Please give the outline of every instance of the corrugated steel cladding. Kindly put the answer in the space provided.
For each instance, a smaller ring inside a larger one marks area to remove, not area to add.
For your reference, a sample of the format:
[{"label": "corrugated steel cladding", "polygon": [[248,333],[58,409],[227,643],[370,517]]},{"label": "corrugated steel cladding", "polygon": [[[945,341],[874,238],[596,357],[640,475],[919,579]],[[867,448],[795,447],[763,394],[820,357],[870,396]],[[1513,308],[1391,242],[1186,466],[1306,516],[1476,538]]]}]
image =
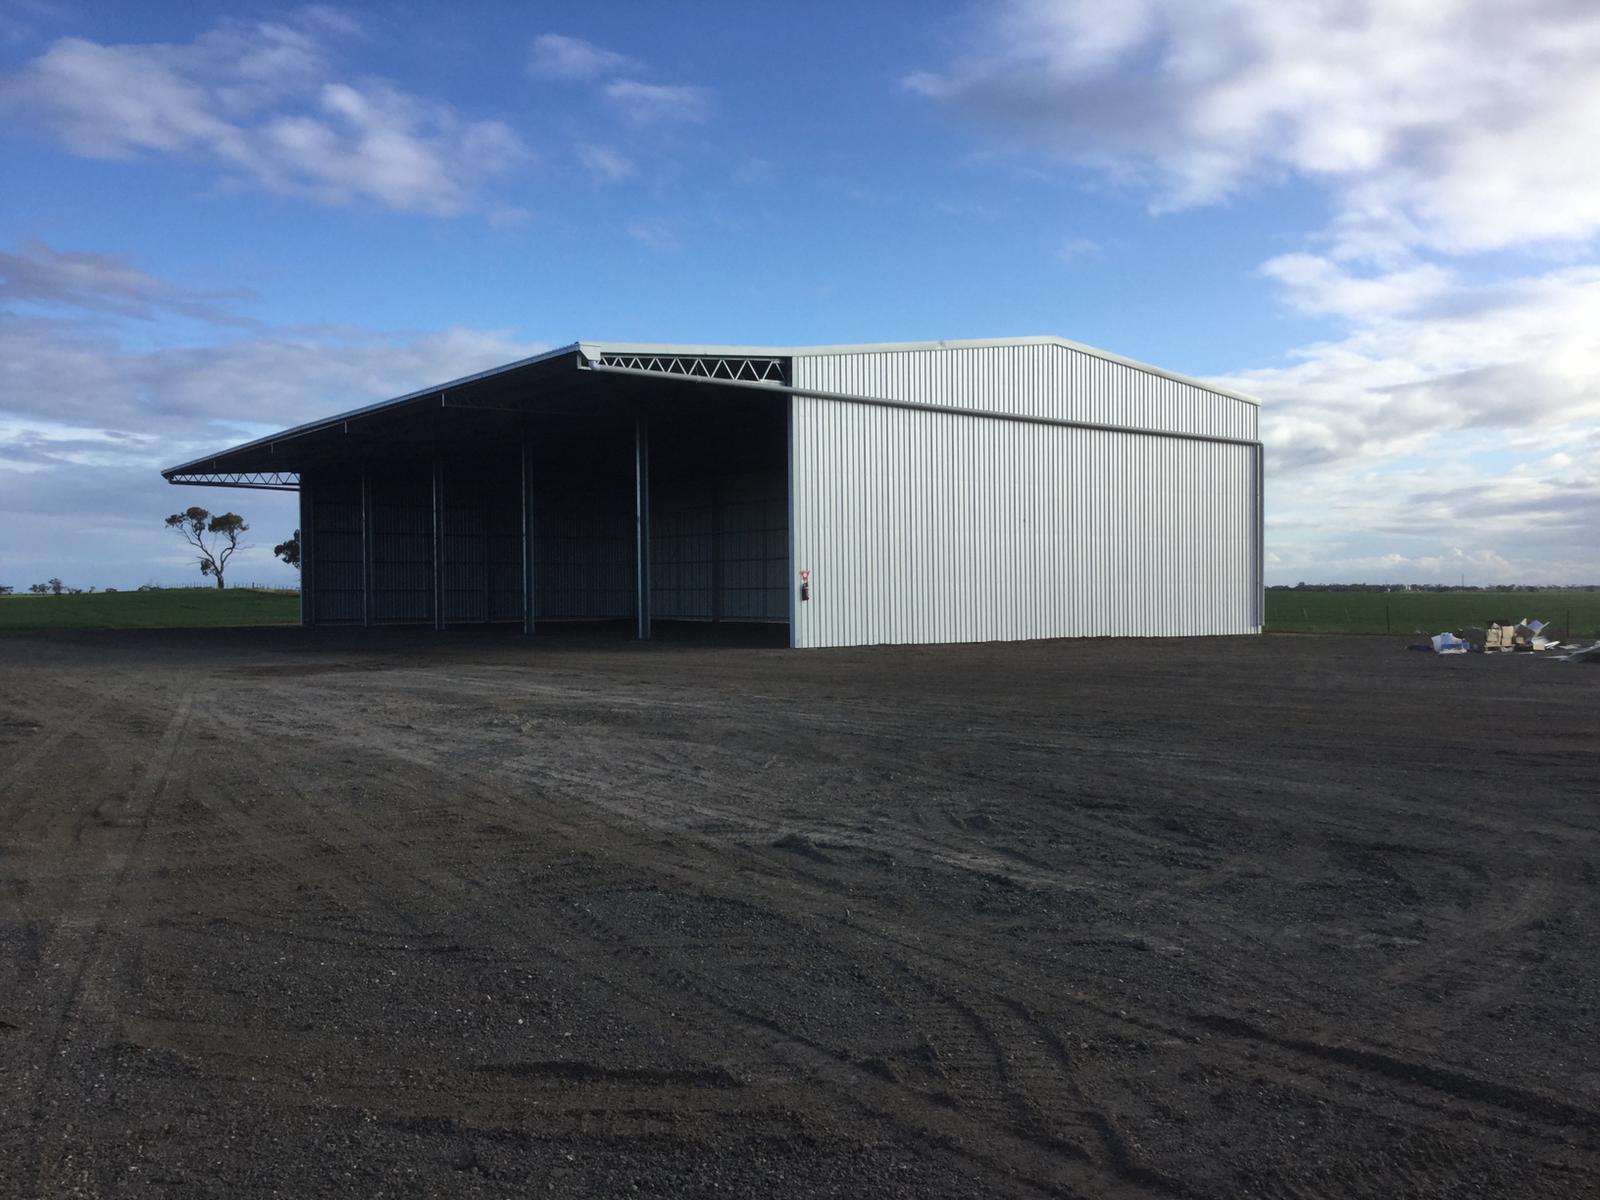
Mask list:
[{"label": "corrugated steel cladding", "polygon": [[734,621],[783,621],[788,619],[789,581],[787,491],[782,467],[776,470],[682,481],[653,489],[651,520],[651,578],[652,616],[665,619],[712,619]]},{"label": "corrugated steel cladding", "polygon": [[799,389],[979,412],[1124,426],[1145,430],[1257,440],[1258,406],[1222,393],[1056,343],[1021,343],[1012,345],[941,349],[799,355],[794,361],[792,385]]},{"label": "corrugated steel cladding", "polygon": [[[1261,454],[1254,403],[1055,341],[789,351],[785,386],[667,383],[649,394],[649,609],[656,619],[791,621],[791,643],[805,647],[1108,635],[1154,636],[1259,632],[1262,623]],[[473,462],[359,464],[302,474],[306,619],[314,623],[521,621],[527,585],[537,620],[630,618],[638,602],[633,433],[598,427],[577,442],[528,441],[515,456],[490,447]],[[711,396],[725,406],[710,417],[693,415]],[[525,500],[532,579],[523,570]],[[810,572],[810,598],[799,597],[800,571]]]},{"label": "corrugated steel cladding", "polygon": [[993,640],[1095,635],[1243,634],[1260,630],[1259,449],[1254,446],[1048,423],[1070,421],[1252,442],[1257,438],[1257,408],[1236,398],[1059,345],[1021,344],[993,347],[797,356],[792,374],[795,389],[897,401],[895,407],[800,395],[792,401],[791,456],[795,570],[811,571],[811,600],[796,603],[792,641],[798,646]]}]

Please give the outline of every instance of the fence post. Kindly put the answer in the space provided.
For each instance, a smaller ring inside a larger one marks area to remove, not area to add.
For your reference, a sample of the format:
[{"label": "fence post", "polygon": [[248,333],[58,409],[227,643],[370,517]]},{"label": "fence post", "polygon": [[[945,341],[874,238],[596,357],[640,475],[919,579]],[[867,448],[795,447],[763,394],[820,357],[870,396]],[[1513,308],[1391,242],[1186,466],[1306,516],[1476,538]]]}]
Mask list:
[{"label": "fence post", "polygon": [[1390,613],[1390,607],[1388,603],[1385,604],[1385,630],[1387,634],[1392,632]]}]

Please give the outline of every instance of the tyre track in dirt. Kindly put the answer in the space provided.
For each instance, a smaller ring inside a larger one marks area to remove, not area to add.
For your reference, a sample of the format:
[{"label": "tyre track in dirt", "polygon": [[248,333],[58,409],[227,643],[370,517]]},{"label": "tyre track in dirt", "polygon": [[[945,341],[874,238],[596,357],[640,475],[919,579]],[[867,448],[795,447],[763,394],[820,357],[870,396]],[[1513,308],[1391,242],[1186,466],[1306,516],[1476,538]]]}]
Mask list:
[{"label": "tyre track in dirt", "polygon": [[[523,1178],[557,1180],[540,1149],[553,1136],[624,1153],[630,1137],[688,1147],[691,1162],[727,1161],[719,1127],[778,1146],[792,1179],[816,1180],[799,1145],[838,1146],[858,1128],[914,1151],[974,1194],[1586,1196],[1600,1191],[1595,1119],[1600,1087],[1583,1083],[1593,978],[1572,955],[1591,943],[1584,860],[1598,840],[1575,759],[1524,768],[1465,746],[1473,693],[1390,680],[1494,665],[1360,661],[1371,677],[1311,695],[1269,680],[1259,705],[1237,657],[1186,643],[1181,661],[1132,645],[1039,649],[1047,661],[1104,661],[1085,688],[1135,700],[1102,720],[1058,677],[1034,697],[1006,697],[1007,681],[960,669],[961,694],[931,695],[945,662],[1026,661],[985,649],[898,654],[772,657],[714,693],[675,654],[554,657],[575,681],[532,694],[540,656],[444,672],[411,670],[398,655],[358,675],[265,669],[225,686],[221,742],[252,747],[158,824],[174,875],[138,901],[161,918],[143,983],[97,972],[112,989],[154,985],[171,1003],[120,1018],[124,1038],[147,1050],[112,1069],[114,1104],[161,1103],[185,1077],[271,1131],[264,1152],[307,1120],[368,1123],[387,1144],[417,1148],[455,1138],[464,1164],[426,1175],[436,1192],[495,1191],[476,1164],[543,1162]],[[595,1011],[590,1042],[520,1041],[464,1025],[454,1044],[389,1021],[507,974],[562,975]],[[60,837],[84,828],[83,856],[120,830],[88,813],[56,821],[30,855],[59,899],[85,890]],[[1361,695],[1394,709],[1436,693],[1443,707],[1420,737],[1351,737],[1380,723],[1325,714]],[[1201,670],[1221,731],[1176,712],[1163,671],[1225,661],[1227,680]],[[1566,746],[1583,675],[1555,673],[1529,716]],[[1246,767],[1287,728],[1285,695],[1326,724],[1250,781]],[[277,961],[312,1022],[276,1021],[265,998],[283,991],[248,956]],[[183,974],[180,957],[213,949],[247,978]],[[317,1006],[343,963],[352,1021]],[[1523,790],[1511,804],[1485,792],[1513,773]],[[1503,1026],[1464,1024],[1489,1001]],[[1122,754],[1130,737],[1157,743],[1157,754]],[[382,979],[418,967],[409,992]],[[248,791],[284,771],[295,786]],[[105,931],[138,950],[143,930]],[[209,1179],[195,1160],[172,1178]],[[44,776],[25,776],[32,812]],[[871,683],[832,665],[860,661]],[[100,1162],[121,1157],[103,1133]],[[693,693],[660,681],[695,677]]]},{"label": "tyre track in dirt", "polygon": [[[619,928],[578,907],[539,908],[539,917],[561,923],[560,952],[574,969],[634,1004],[640,1021],[696,1024],[708,1045],[727,1037],[731,1018],[742,1039],[784,1064],[809,1086],[826,1085],[837,1103],[862,1109],[956,1155],[963,1167],[1014,1187],[1025,1182],[1049,1195],[1148,1195],[1148,1187],[1133,1187],[1117,1171],[1106,1171],[1087,1161],[1062,1160],[1060,1139],[1042,1139],[984,1120],[984,1114],[955,1111],[874,1075],[849,1057],[745,1007],[719,983],[662,959]],[[352,809],[320,815],[343,824],[349,844],[385,860],[385,880],[402,881],[410,904],[436,912],[476,914],[461,929],[461,935],[482,941],[489,923],[496,927],[496,946],[512,954],[525,944],[524,925],[496,912],[506,900],[394,835],[392,823],[382,826]],[[449,783],[456,794],[475,785],[418,758],[401,756],[393,744],[365,747],[379,759],[403,758],[406,776],[389,781],[396,793],[416,789],[418,772]],[[473,808],[480,815],[508,816],[506,803],[487,794]],[[273,762],[274,771],[299,792],[309,785],[292,767]],[[251,730],[220,711],[212,717],[235,731],[242,743]],[[966,1056],[974,1034],[952,1039]],[[573,832],[550,820],[540,825],[569,837]],[[697,1017],[695,1001],[706,1006]],[[642,979],[654,985],[641,991]]]},{"label": "tyre track in dirt", "polygon": [[43,1068],[31,1106],[46,1134],[39,1140],[33,1176],[41,1196],[55,1191],[55,1176],[67,1169],[68,1144],[75,1124],[69,1114],[73,1105],[59,1096],[66,1075],[76,1072],[116,1025],[115,1013],[127,989],[116,982],[126,975],[128,961],[138,950],[126,935],[111,937],[111,927],[119,918],[117,904],[143,849],[154,812],[168,786],[181,741],[191,719],[196,694],[187,691],[180,696],[162,737],[150,754],[143,777],[120,802],[103,803],[98,809],[129,833],[107,851],[99,894],[84,897],[96,914],[70,978],[50,1034]]},{"label": "tyre track in dirt", "polygon": [[[1459,1120],[1461,1099],[1507,1108],[1512,1115],[1504,1127],[1521,1134],[1532,1131],[1522,1120],[1530,1112],[1562,1125],[1592,1130],[1597,1123],[1594,1109],[1556,1104],[1540,1092],[1495,1084],[1469,1074],[1426,1067],[1379,1051],[1290,1037],[1276,1037],[1255,1029],[1241,1039],[1246,1047],[1237,1057],[1241,1060],[1259,1055],[1262,1043],[1314,1057],[1320,1062],[1310,1065],[1293,1057],[1286,1066],[1286,1077],[1314,1076],[1329,1064],[1382,1074],[1387,1082],[1402,1081],[1444,1093],[1443,1099],[1408,1097],[1419,1108],[1452,1121]],[[1218,1031],[1208,1014],[1176,1012],[1165,1022],[1132,1019],[1137,1025],[1188,1041],[1194,1039],[1194,1023]],[[1103,1017],[1130,1020],[1111,998],[1076,995],[1075,1000],[1095,1007]],[[659,863],[663,848],[651,846],[647,859],[629,865],[643,871]],[[814,911],[818,917],[827,918],[838,903],[834,895],[823,896],[824,909]],[[740,870],[758,870],[768,865],[764,857],[752,862],[747,855]],[[907,939],[901,946],[918,954],[926,954],[918,939]],[[596,795],[575,785],[575,794],[584,794],[586,807],[592,811]],[[768,874],[763,881],[767,888],[779,886],[783,880]],[[1552,1137],[1557,1144],[1568,1144],[1568,1135],[1557,1131]],[[892,925],[894,914],[877,913],[876,920]],[[716,881],[702,876],[696,882],[701,887],[714,886]],[[691,864],[681,860],[675,864],[679,871],[690,872]],[[739,849],[718,845],[717,851],[737,855]],[[616,832],[625,833],[629,818],[625,815]],[[946,929],[945,940],[958,941],[959,935]],[[1241,1035],[1242,1026],[1223,1031]],[[584,781],[576,778],[567,782],[580,786]],[[790,897],[791,902],[804,898],[804,894]],[[617,805],[607,810],[619,816]],[[869,904],[857,898],[851,903]]]},{"label": "tyre track in dirt", "polygon": [[[1539,1094],[1491,1086],[1470,1076],[1412,1069],[1403,1061],[1310,1041],[1270,1037],[1259,1031],[1211,1028],[1211,1034],[1225,1033],[1238,1050],[1221,1061],[1234,1066],[1260,1057],[1264,1047],[1292,1053],[1279,1065],[1280,1077],[1296,1085],[1307,1077],[1323,1081],[1330,1066],[1339,1068],[1339,1074],[1379,1072],[1390,1087],[1398,1081],[1411,1085],[1410,1093],[1401,1098],[1425,1115],[1431,1128],[1437,1118],[1457,1119],[1462,1100],[1503,1106],[1514,1114],[1505,1126],[1514,1132],[1531,1132],[1522,1117],[1530,1110],[1563,1124],[1591,1125],[1594,1115],[1585,1109],[1548,1108]],[[571,812],[560,813],[563,803],[521,786],[489,798],[480,811],[506,815],[508,801],[540,801],[539,827],[560,829],[564,837],[580,841],[594,841],[599,825],[573,823]],[[629,870],[660,875],[667,861],[673,871],[665,882],[714,894],[720,881],[705,874],[697,863],[653,842],[641,856],[628,862]],[[1112,999],[1074,994],[1073,1001],[1093,1007],[1104,1018],[1126,1022],[1187,1042],[1194,1040],[1196,1025],[1207,1028],[1206,1014],[1173,1013],[1164,1021],[1129,1015]],[[448,769],[399,743],[379,737],[367,748],[383,756],[403,759],[409,767],[448,776]],[[615,806],[598,805],[616,818],[599,839],[614,846],[631,842],[638,813],[620,818]],[[744,855],[740,871],[764,870],[763,886],[782,891],[785,881],[763,857]],[[578,811],[591,820],[596,810],[594,780],[579,778],[562,780],[584,799]],[[927,956],[914,938],[902,937],[900,947],[924,959],[919,964],[903,963],[907,971],[928,971]],[[822,896],[824,907],[811,913],[817,919],[837,919],[837,895]],[[593,934],[604,949],[627,935],[601,928]],[[816,900],[814,892],[787,890],[788,903]],[[478,791],[456,775],[456,792],[474,794]],[[1329,1081],[1335,1092],[1363,1091]],[[719,843],[714,849],[725,855],[739,852]],[[938,964],[946,972],[954,965],[947,957]],[[1567,1136],[1557,1132],[1553,1141],[1566,1145]],[[1442,1099],[1428,1095],[1433,1089],[1446,1093]],[[743,1015],[761,1021],[760,1015],[741,1010]],[[1426,1085],[1422,1096],[1415,1094],[1418,1083]],[[1137,1173],[1141,1166],[1124,1161]]]}]

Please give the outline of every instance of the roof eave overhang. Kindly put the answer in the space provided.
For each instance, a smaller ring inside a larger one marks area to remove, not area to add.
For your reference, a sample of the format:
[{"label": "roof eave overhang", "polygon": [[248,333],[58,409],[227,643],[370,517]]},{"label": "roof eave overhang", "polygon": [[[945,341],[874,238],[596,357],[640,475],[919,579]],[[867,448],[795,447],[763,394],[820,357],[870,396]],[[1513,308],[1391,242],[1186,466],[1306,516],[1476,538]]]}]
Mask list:
[{"label": "roof eave overhang", "polygon": [[161,471],[162,476],[172,483],[174,475],[215,472],[220,462],[228,457],[267,448],[308,435],[337,428],[350,422],[418,403],[443,400],[449,393],[490,381],[579,352],[579,344],[573,343],[543,353],[412,392],[270,434]]}]

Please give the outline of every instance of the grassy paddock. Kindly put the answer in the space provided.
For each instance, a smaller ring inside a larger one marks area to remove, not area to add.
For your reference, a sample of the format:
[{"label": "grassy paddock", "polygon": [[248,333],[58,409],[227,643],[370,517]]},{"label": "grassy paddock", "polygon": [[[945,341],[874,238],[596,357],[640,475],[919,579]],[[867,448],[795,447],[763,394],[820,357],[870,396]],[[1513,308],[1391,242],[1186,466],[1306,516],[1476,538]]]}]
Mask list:
[{"label": "grassy paddock", "polygon": [[1419,631],[1433,633],[1469,626],[1483,626],[1492,620],[1533,618],[1565,627],[1570,613],[1572,634],[1588,636],[1600,631],[1600,592],[1571,591],[1515,592],[1407,592],[1393,593],[1310,591],[1269,591],[1266,595],[1266,619],[1269,632],[1413,633]]},{"label": "grassy paddock", "polygon": [[79,629],[156,628],[293,624],[299,621],[299,598],[298,593],[249,589],[181,588],[54,596],[16,595],[0,597],[0,631]]}]

